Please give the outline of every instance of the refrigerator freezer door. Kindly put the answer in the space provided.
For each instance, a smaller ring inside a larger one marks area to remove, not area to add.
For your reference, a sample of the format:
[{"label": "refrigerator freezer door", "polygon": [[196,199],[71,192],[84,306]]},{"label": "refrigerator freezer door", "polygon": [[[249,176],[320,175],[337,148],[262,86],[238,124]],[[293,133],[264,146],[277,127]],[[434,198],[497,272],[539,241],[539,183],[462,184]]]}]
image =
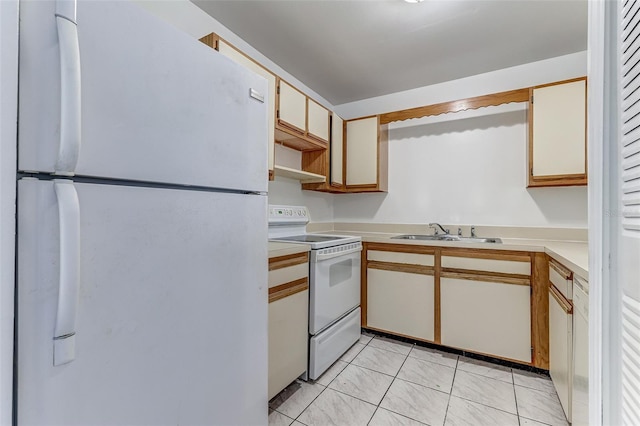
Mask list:
[{"label": "refrigerator freezer door", "polygon": [[[182,184],[253,191],[267,191],[267,102],[262,102],[256,97],[268,95],[265,80],[130,2],[124,1],[78,1],[77,16],[78,59],[74,52],[74,22],[56,17],[56,1],[21,1],[20,25],[19,169],[24,171],[47,172],[63,174]],[[80,144],[74,136],[80,123]],[[72,150],[78,145],[77,165]]]},{"label": "refrigerator freezer door", "polygon": [[80,210],[80,283],[75,325],[75,360],[54,367],[53,352],[59,288],[60,230],[54,182],[24,179],[19,182],[18,229],[17,422],[21,425],[134,425],[219,424],[252,425],[267,424],[267,295],[266,200],[263,196],[75,183]]}]

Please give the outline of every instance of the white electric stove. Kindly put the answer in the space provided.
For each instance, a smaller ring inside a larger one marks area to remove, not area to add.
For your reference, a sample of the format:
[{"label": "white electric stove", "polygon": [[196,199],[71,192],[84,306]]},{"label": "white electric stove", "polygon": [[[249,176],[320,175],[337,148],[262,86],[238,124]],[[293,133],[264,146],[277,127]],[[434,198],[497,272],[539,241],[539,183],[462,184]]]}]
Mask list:
[{"label": "white electric stove", "polygon": [[308,211],[304,206],[283,206],[269,205],[269,240],[273,241],[309,245],[311,250],[310,255],[309,285],[310,289],[309,312],[309,362],[308,375],[310,379],[315,380],[350,348],[360,337],[360,271],[362,244],[360,237],[339,235],[315,234],[305,232],[310,217]]}]

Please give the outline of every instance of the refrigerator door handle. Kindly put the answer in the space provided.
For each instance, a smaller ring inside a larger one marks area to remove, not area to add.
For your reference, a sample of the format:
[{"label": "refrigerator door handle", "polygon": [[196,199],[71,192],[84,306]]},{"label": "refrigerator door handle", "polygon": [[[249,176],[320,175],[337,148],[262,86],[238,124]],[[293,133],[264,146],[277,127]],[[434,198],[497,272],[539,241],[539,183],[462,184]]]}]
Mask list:
[{"label": "refrigerator door handle", "polygon": [[60,104],[61,108],[60,125],[60,137],[58,155],[55,167],[55,175],[73,176],[77,164],[81,141],[81,77],[80,56],[77,26],[70,18],[57,14],[56,19],[59,44],[61,79],[61,93]]},{"label": "refrigerator door handle", "polygon": [[59,289],[54,336],[54,366],[62,365],[75,360],[75,339],[77,311],[79,298],[80,276],[80,214],[78,197],[73,182],[68,180],[54,180],[54,188],[58,204],[60,237]]}]

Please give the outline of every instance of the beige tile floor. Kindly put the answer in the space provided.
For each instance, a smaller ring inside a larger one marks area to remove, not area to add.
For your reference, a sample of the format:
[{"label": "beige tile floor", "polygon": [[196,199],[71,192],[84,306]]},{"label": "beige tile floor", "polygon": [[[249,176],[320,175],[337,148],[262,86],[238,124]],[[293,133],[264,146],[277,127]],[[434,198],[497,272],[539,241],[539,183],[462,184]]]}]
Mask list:
[{"label": "beige tile floor", "polygon": [[373,426],[409,425],[452,426],[567,425],[558,397],[548,377],[385,338],[363,334],[358,342],[338,361],[315,382],[295,381],[269,403],[269,425],[346,426],[368,425]]}]

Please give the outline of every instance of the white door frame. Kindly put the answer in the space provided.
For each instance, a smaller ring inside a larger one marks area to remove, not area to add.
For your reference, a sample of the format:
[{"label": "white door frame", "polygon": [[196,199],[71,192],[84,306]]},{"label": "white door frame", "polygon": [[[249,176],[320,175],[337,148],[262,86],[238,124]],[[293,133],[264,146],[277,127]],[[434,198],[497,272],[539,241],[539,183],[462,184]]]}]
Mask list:
[{"label": "white door frame", "polygon": [[0,0],[0,425],[10,425],[12,420],[13,376],[13,347],[15,256],[15,226],[17,123],[18,54],[18,0]]},{"label": "white door frame", "polygon": [[591,425],[607,425],[620,423],[617,416],[617,371],[621,358],[613,343],[620,329],[618,318],[619,312],[616,295],[619,291],[615,277],[615,268],[610,269],[610,256],[616,245],[616,234],[620,213],[617,208],[617,183],[618,105],[618,0],[590,0],[589,5],[588,76],[588,154],[589,186],[588,190],[589,242],[589,353],[590,357],[589,380],[589,420]]}]

